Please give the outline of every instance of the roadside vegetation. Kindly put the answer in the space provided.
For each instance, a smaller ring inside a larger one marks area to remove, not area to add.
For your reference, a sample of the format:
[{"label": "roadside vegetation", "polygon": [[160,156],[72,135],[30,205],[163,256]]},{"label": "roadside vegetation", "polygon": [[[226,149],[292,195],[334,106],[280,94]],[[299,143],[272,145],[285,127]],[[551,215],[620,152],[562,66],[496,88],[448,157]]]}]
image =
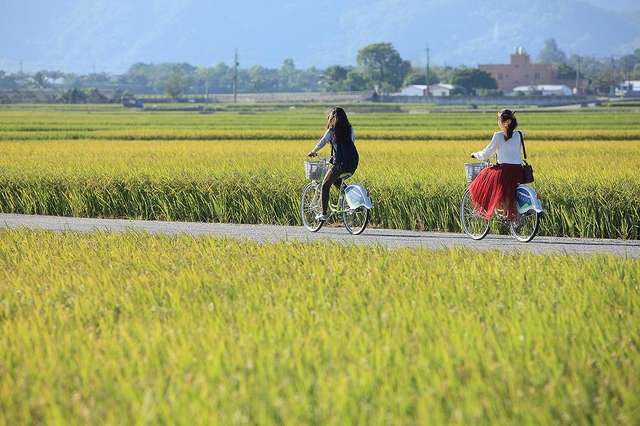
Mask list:
[{"label": "roadside vegetation", "polygon": [[[316,107],[274,112],[197,114],[124,112],[98,108],[93,111],[34,107],[33,109],[2,109],[0,120],[0,212],[83,216],[249,223],[300,224],[298,208],[300,190],[304,183],[303,160],[324,129],[324,109]],[[536,175],[535,187],[539,190],[546,211],[540,228],[543,235],[640,239],[640,115],[636,113],[523,113],[519,115]],[[496,123],[494,113],[449,113],[411,114],[374,112],[351,114],[362,162],[354,178],[369,187],[374,203],[372,226],[422,230],[459,231],[458,206],[465,184],[462,163],[470,161],[469,153],[482,148],[490,139]]]}]

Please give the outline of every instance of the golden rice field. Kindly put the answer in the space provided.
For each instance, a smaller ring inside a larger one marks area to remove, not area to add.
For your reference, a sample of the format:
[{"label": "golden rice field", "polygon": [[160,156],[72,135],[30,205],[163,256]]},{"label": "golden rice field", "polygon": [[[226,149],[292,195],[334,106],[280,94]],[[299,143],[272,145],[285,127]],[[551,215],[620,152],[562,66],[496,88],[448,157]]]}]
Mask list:
[{"label": "golden rice field", "polygon": [[261,244],[184,236],[168,237],[139,234],[83,234],[0,230],[0,424],[436,424],[637,424],[640,407],[640,266],[638,260],[608,257],[509,255],[496,252],[478,253],[461,250],[435,251],[298,243]]},{"label": "golden rice field", "polygon": [[[88,107],[68,109],[25,107],[0,109],[0,211],[64,215],[252,223],[301,224],[298,215],[299,192],[304,183],[302,162],[324,128],[324,109],[318,107],[254,113],[223,112],[212,114],[130,112],[115,108]],[[549,235],[640,239],[640,113],[595,112],[520,112],[518,118],[528,140],[528,152],[536,173],[536,186],[546,211],[541,224],[541,233]],[[496,127],[493,113],[359,113],[356,105],[351,117],[362,161],[354,179],[369,187],[374,203],[372,226],[409,229],[459,231],[458,203],[465,186],[463,163],[469,161],[469,153],[485,146]]]}]

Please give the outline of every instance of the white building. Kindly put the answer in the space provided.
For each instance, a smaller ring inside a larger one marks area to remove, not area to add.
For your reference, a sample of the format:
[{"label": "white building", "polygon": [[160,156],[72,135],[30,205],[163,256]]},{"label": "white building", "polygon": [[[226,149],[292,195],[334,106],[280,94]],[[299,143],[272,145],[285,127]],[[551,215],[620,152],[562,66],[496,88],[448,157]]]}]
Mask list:
[{"label": "white building", "polygon": [[425,95],[426,85],[409,85],[411,86],[404,87],[398,95],[403,96],[423,96]]},{"label": "white building", "polygon": [[511,91],[515,94],[519,93],[530,94],[535,94],[537,93],[543,96],[572,96],[573,92],[571,88],[565,85],[552,85],[547,84],[543,85],[517,86]]},{"label": "white building", "polygon": [[446,96],[450,96],[451,92],[455,87],[454,85],[441,83],[437,83],[429,86],[423,85],[411,85],[404,88],[402,90],[398,95],[403,96],[439,96],[437,97]]},{"label": "white building", "polygon": [[629,94],[636,95],[640,95],[640,80],[627,80],[622,83],[615,91],[616,95],[623,96]]}]

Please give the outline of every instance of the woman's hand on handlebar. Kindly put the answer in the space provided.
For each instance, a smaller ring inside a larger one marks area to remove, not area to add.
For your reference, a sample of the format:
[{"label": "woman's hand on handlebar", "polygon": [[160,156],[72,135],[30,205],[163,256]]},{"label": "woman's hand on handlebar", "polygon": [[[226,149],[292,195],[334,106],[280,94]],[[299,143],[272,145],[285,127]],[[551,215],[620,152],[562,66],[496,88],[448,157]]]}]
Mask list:
[{"label": "woman's hand on handlebar", "polygon": [[308,157],[317,157],[318,154],[315,152],[314,151],[310,151],[308,154]]}]

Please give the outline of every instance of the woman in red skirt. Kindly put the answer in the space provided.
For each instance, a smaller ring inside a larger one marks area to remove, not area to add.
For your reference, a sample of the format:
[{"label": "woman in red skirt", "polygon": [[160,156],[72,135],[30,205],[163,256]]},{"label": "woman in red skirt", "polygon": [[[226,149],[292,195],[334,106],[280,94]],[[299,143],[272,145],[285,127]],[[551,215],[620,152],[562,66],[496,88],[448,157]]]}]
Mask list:
[{"label": "woman in red skirt", "polygon": [[521,133],[513,133],[517,126],[516,114],[507,108],[498,113],[497,120],[501,131],[494,134],[491,142],[484,150],[473,153],[471,157],[484,161],[488,159],[497,151],[497,165],[483,169],[470,185],[469,190],[474,206],[481,215],[489,220],[495,211],[499,210],[508,220],[515,220],[516,216],[515,196],[517,186],[523,181],[523,172],[520,154],[521,140]]}]

